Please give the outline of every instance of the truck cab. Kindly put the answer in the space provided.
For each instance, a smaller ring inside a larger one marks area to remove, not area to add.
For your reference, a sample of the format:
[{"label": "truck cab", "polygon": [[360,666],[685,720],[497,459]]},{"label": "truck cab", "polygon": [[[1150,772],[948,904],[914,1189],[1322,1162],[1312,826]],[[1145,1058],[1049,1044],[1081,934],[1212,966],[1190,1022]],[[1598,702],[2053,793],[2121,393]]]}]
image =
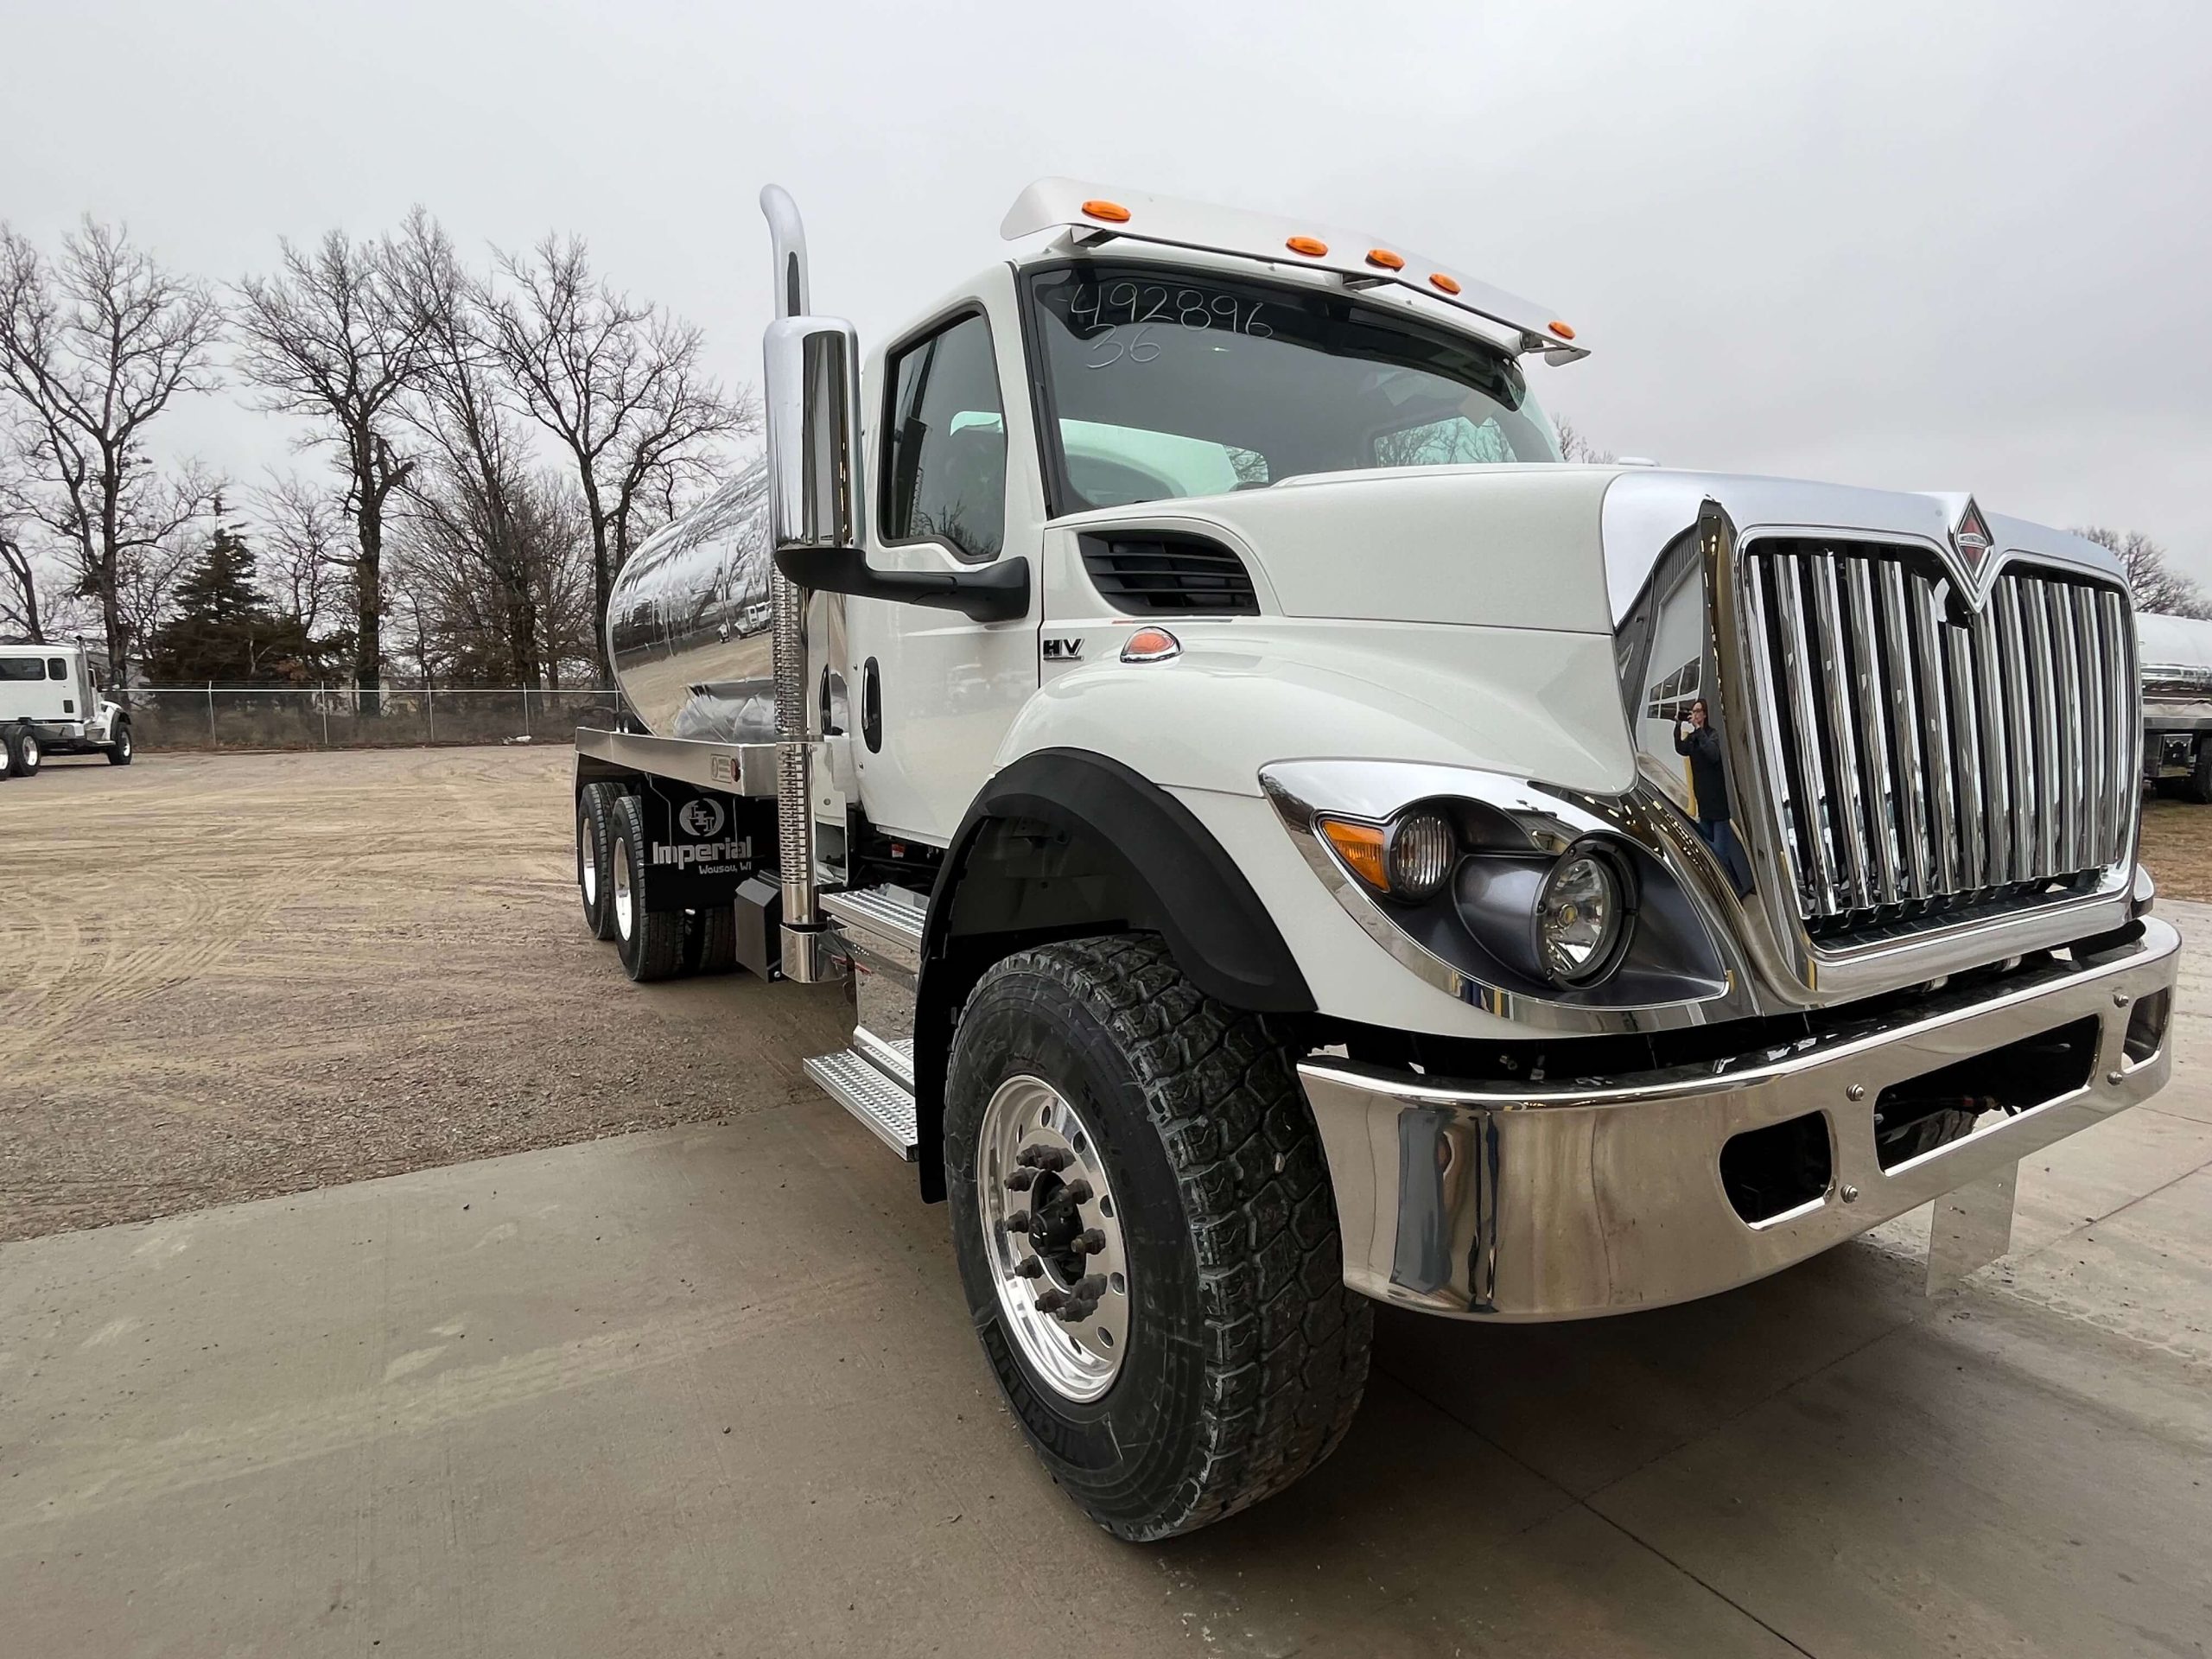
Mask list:
[{"label": "truck cab", "polygon": [[[1537,387],[1590,349],[1557,313],[1363,232],[1048,179],[1023,192],[1001,229],[1017,246],[866,357],[849,325],[813,315],[797,209],[767,190],[780,315],[765,338],[767,461],[632,559],[609,610],[610,650],[639,728],[578,736],[578,878],[588,919],[638,980],[732,963],[789,982],[852,981],[853,1046],[806,1069],[949,1203],[956,1260],[986,1357],[1031,1444],[1100,1523],[1134,1539],[1186,1531],[1274,1491],[1327,1455],[1357,1405],[1373,1302],[1499,1322],[1605,1316],[1727,1290],[1937,1198],[1974,1222],[1936,1233],[2002,1251],[2017,1159],[2145,1097],[2163,1082],[2176,946],[2135,861],[2139,702],[2126,590],[2103,549],[1946,495],[1561,461]],[[767,596],[770,652],[727,624]],[[1980,1265],[1949,1249],[1931,1275]]]},{"label": "truck cab", "polygon": [[79,643],[0,642],[0,741],[9,747],[11,775],[34,775],[47,754],[104,753],[113,765],[128,765],[134,754],[128,712],[104,696],[107,672],[105,653]]}]

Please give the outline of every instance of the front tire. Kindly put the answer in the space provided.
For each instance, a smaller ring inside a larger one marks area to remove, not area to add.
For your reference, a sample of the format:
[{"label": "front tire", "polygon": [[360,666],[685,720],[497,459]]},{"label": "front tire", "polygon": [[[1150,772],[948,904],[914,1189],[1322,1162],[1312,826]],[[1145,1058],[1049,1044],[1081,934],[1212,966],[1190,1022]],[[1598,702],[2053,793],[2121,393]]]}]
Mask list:
[{"label": "front tire", "polygon": [[653,910],[649,907],[649,847],[642,803],[635,794],[623,794],[615,804],[610,852],[609,901],[615,912],[618,951],[626,973],[634,982],[652,982],[673,977],[682,970],[683,912],[677,910]]},{"label": "front tire", "polygon": [[111,765],[123,767],[130,765],[134,757],[134,747],[130,727],[127,721],[118,722],[112,741],[105,747],[105,752]]},{"label": "front tire", "polygon": [[[1114,935],[1019,952],[987,970],[963,1011],[948,1069],[944,1151],[956,1252],[978,1337],[1014,1416],[1052,1476],[1103,1528],[1130,1541],[1158,1540],[1210,1524],[1286,1488],[1324,1461],[1346,1433],[1363,1389],[1372,1327],[1372,1304],[1343,1286],[1337,1217],[1317,1134],[1294,1071],[1294,1050],[1273,1020],[1212,1001],[1185,980],[1156,937]],[[1028,1205],[1011,1233],[1006,1188]]]}]

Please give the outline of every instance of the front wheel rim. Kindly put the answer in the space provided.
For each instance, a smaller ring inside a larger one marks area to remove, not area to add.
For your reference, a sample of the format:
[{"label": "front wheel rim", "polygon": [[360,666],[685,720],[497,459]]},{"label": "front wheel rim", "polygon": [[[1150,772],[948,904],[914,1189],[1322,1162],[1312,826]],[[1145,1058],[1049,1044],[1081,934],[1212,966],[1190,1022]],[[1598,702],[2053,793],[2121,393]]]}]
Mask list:
[{"label": "front wheel rim", "polygon": [[985,1252],[1003,1323],[1033,1372],[1061,1397],[1079,1403],[1096,1401],[1112,1387],[1126,1356],[1130,1323],[1129,1274],[1121,1213],[1096,1139],[1078,1112],[1052,1084],[1024,1074],[1001,1082],[985,1107],[978,1138],[976,1180]]}]

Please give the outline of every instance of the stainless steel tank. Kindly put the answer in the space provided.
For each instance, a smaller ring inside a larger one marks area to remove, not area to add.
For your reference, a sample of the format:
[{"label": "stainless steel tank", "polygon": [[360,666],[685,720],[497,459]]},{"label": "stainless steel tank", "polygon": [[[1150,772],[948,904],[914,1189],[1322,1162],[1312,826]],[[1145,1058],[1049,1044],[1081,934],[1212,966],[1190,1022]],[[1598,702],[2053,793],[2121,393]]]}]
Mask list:
[{"label": "stainless steel tank", "polygon": [[767,482],[765,464],[756,461],[696,508],[651,537],[636,550],[615,580],[607,613],[608,652],[623,698],[634,715],[656,735],[732,741],[773,741],[776,735],[772,668],[772,564],[767,531]]}]

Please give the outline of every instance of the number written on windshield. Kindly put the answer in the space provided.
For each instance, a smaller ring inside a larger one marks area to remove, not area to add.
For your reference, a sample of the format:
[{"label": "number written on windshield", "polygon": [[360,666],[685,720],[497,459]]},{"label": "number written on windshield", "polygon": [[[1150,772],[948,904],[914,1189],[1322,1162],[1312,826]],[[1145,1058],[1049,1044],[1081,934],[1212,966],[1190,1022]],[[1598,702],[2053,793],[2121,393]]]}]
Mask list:
[{"label": "number written on windshield", "polygon": [[1084,366],[1099,370],[1122,362],[1142,364],[1156,359],[1161,350],[1154,332],[1166,328],[1214,330],[1259,339],[1271,338],[1274,331],[1260,317],[1265,303],[1192,286],[1122,281],[1079,285],[1066,299],[1066,312],[1075,332],[1091,347]]}]

